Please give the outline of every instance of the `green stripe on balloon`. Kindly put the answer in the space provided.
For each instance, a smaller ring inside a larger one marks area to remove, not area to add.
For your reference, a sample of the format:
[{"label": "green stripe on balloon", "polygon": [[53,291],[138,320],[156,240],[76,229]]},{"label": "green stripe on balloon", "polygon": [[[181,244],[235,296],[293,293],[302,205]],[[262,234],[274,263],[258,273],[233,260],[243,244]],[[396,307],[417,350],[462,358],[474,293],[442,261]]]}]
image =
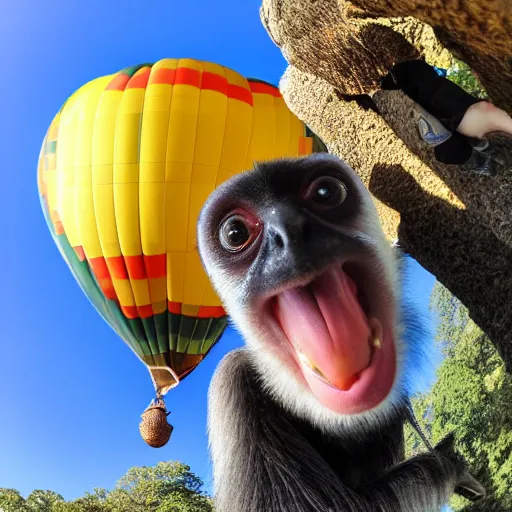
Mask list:
[{"label": "green stripe on balloon", "polygon": [[176,351],[178,350],[178,342],[181,324],[183,316],[179,315],[168,312],[168,332],[170,349]]},{"label": "green stripe on balloon", "polygon": [[151,349],[151,354],[155,355],[159,353],[159,351],[156,333],[155,325],[152,317],[147,318],[143,318],[142,323],[145,332]]},{"label": "green stripe on balloon", "polygon": [[44,216],[52,237],[55,241],[56,245],[82,290],[90,302],[95,308],[104,320],[135,352],[140,358],[144,352],[134,333],[127,324],[126,320],[115,301],[107,300],[104,296],[93,274],[92,274],[86,261],[81,262],[74,250],[70,245],[66,235],[57,235],[49,215],[46,202],[41,195],[40,200]]},{"label": "green stripe on balloon", "polygon": [[140,345],[144,355],[147,356],[151,355],[151,351],[150,346],[146,339],[146,335],[140,318],[134,319],[126,319],[137,340],[139,340]]},{"label": "green stripe on balloon", "polygon": [[152,67],[154,63],[145,63],[133,66],[132,66],[125,68],[118,72],[118,74],[123,74],[129,76],[130,78],[140,69],[147,66]]},{"label": "green stripe on balloon", "polygon": [[210,327],[209,336],[205,340],[201,348],[201,352],[206,355],[217,342],[220,338],[224,332],[228,324],[227,316],[219,319],[214,319]]},{"label": "green stripe on balloon", "polygon": [[54,154],[56,153],[57,141],[55,140],[53,141],[47,142],[45,143],[45,147],[44,154],[45,156],[49,154]]},{"label": "green stripe on balloon", "polygon": [[129,327],[124,316],[115,301],[107,300],[104,296],[97,282],[86,261],[80,261],[65,235],[58,235],[56,240],[63,253],[64,257],[77,281],[89,300],[104,319],[114,330],[140,357],[144,352],[139,341]]},{"label": "green stripe on balloon", "polygon": [[177,346],[177,352],[182,353],[188,353],[188,349],[190,342],[195,326],[196,320],[194,317],[182,316],[181,320]]},{"label": "green stripe on balloon", "polygon": [[202,354],[202,347],[205,340],[208,337],[211,323],[212,323],[212,319],[198,319],[196,322],[194,331],[192,336],[192,340],[188,349],[188,354]]},{"label": "green stripe on balloon", "polygon": [[163,312],[165,313],[158,314],[154,316],[154,322],[155,322],[157,338],[159,353],[165,354],[169,349],[169,337],[167,316],[167,312]]},{"label": "green stripe on balloon", "polygon": [[56,234],[48,212],[46,201],[40,196],[43,213],[51,234],[75,278],[86,296],[101,316],[114,330],[134,351],[139,357],[144,358],[148,364],[152,364],[154,355],[165,354],[169,363],[169,351],[174,351],[182,354],[199,355],[206,355],[221,337],[228,323],[227,318],[200,318],[188,317],[168,312],[153,316],[147,319],[127,319],[120,309],[117,301],[106,299],[99,285],[86,260],[81,261],[70,244],[65,234],[61,235]]}]

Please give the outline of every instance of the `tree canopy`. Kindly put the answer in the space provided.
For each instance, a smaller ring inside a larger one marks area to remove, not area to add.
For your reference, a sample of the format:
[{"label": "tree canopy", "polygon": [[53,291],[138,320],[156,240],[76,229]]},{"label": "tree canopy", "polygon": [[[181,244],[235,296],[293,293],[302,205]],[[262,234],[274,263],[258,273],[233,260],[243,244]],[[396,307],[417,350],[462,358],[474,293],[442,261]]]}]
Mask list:
[{"label": "tree canopy", "polygon": [[[469,463],[473,473],[487,489],[488,497],[484,500],[465,508],[466,501],[458,497],[453,497],[452,506],[455,510],[496,512],[512,510],[512,429],[512,378],[505,371],[504,365],[492,343],[470,319],[467,310],[448,290],[438,283],[432,294],[431,307],[439,315],[439,325],[435,341],[441,345],[445,358],[438,370],[438,380],[429,392],[413,397],[413,404],[418,420],[430,436],[433,443],[438,443],[448,432],[454,432],[457,440],[457,447]],[[409,428],[406,437],[406,453],[410,455],[426,449]]]},{"label": "tree canopy", "polygon": [[49,490],[35,490],[25,500],[16,489],[0,489],[0,512],[213,512],[213,506],[210,498],[202,491],[203,481],[190,471],[190,466],[174,461],[159,463],[152,467],[133,467],[119,480],[113,490],[95,489],[93,493],[87,493],[82,497],[72,501],[65,501],[61,495]]}]

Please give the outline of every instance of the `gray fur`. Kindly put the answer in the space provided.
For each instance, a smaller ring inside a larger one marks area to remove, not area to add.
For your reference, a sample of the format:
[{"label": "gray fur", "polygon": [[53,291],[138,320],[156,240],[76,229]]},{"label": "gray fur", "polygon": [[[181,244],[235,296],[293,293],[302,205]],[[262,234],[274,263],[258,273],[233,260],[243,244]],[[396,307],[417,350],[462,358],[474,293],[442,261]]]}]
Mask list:
[{"label": "gray fur", "polygon": [[395,418],[366,437],[350,431],[352,439],[347,441],[347,432],[325,436],[319,430],[291,415],[265,393],[249,350],[241,349],[227,355],[217,369],[209,391],[208,428],[211,453],[214,465],[215,507],[218,512],[317,512],[321,511],[344,512],[438,512],[451,495],[459,478],[464,474],[465,466],[454,456],[444,456],[440,453],[430,452],[401,463],[403,452],[403,412],[397,409]]},{"label": "gray fur", "polygon": [[[406,369],[410,367],[408,356],[414,337],[405,341],[404,330],[408,327],[401,320],[397,254],[385,239],[370,195],[354,172],[338,159],[325,155],[264,164],[223,184],[210,197],[201,213],[198,225],[198,245],[203,264],[233,321],[245,339],[247,347],[227,355],[217,369],[209,390],[208,429],[214,473],[215,503],[217,512],[436,512],[447,502],[457,484],[466,474],[466,465],[453,451],[451,437],[437,449],[404,462],[403,426],[406,416]],[[283,351],[282,335],[262,320],[262,300],[275,294],[281,286],[298,285],[305,276],[342,257],[357,259],[365,269],[370,282],[377,282],[369,293],[392,329],[397,355],[397,372],[393,388],[385,400],[371,410],[355,415],[339,415],[320,404],[304,382],[290,369]],[[290,231],[289,249],[281,245],[282,256],[273,256],[271,233],[264,230],[260,248],[250,256],[230,257],[218,246],[217,226],[232,206],[258,210],[267,231],[273,228],[273,219],[283,215],[287,220],[278,227]],[[324,170],[344,175],[352,203],[336,217],[338,224],[304,212],[292,191],[300,177]]]}]

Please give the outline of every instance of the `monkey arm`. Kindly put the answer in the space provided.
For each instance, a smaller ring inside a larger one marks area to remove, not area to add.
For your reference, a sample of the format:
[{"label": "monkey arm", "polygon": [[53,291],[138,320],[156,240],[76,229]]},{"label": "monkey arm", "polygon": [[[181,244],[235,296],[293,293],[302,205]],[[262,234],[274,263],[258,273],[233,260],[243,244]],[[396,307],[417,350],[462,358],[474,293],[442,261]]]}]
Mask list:
[{"label": "monkey arm", "polygon": [[215,374],[209,391],[208,422],[210,445],[214,471],[215,509],[219,512],[317,512],[366,511],[360,498],[341,483],[338,477],[288,419],[286,414],[263,391],[251,362],[248,350],[241,349],[228,354],[221,363]]},{"label": "monkey arm", "polygon": [[367,485],[359,491],[368,501],[376,506],[375,510],[387,511],[386,504],[394,499],[398,501],[400,511],[439,511],[443,505],[447,503],[457,485],[463,483],[467,480],[471,489],[476,493],[480,492],[485,495],[484,489],[467,472],[467,466],[464,460],[453,450],[454,437],[450,435],[438,444],[434,450],[416,456],[390,468],[380,477]]}]

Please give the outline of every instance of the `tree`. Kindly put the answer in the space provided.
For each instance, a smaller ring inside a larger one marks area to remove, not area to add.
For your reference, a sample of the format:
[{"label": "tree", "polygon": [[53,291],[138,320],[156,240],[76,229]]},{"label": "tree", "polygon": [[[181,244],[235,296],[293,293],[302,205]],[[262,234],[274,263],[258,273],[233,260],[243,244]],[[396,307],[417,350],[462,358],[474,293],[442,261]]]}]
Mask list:
[{"label": "tree", "polygon": [[159,462],[155,467],[133,467],[120,479],[113,490],[95,489],[93,493],[87,493],[82,497],[67,503],[62,496],[52,491],[33,491],[26,500],[15,489],[0,489],[0,512],[213,512],[212,500],[202,491],[203,481],[190,471],[190,466],[175,461]]},{"label": "tree", "polygon": [[52,512],[113,512],[113,509],[106,504],[107,491],[98,489],[97,489],[92,493],[86,493],[85,496],[79,498],[71,502],[68,502],[57,504]]},{"label": "tree", "polygon": [[54,512],[55,508],[58,504],[64,503],[64,498],[59,494],[55,492],[47,490],[35,490],[27,497],[25,504],[27,511],[34,512]]},{"label": "tree", "polygon": [[64,503],[64,498],[59,494],[52,491],[44,490],[34,490],[25,500],[17,490],[11,489],[0,489],[0,511],[5,512],[56,512],[57,506]]},{"label": "tree", "polygon": [[135,467],[130,469],[119,481],[114,489],[107,494],[105,502],[116,512],[144,512],[148,511],[163,512],[209,512],[212,508],[210,499],[201,492],[202,482],[198,477],[191,472],[189,466],[178,462],[161,462],[153,467]]},{"label": "tree", "polygon": [[512,373],[512,301],[507,299],[512,296],[512,231],[510,193],[512,186],[512,140],[494,135],[491,140],[502,154],[503,165],[499,173],[491,178],[478,176],[458,166],[440,164],[418,133],[417,123],[421,113],[418,105],[400,91],[380,91],[379,84],[395,63],[406,59],[424,57],[430,64],[455,70],[459,85],[473,92],[481,89],[467,66],[457,71],[456,66],[463,62],[476,72],[490,99],[505,110],[512,111],[512,40],[509,36],[512,25],[512,12],[503,1],[474,0],[470,2],[417,0],[262,0],[261,19],[269,34],[289,63],[279,87],[289,108],[325,142],[331,152],[341,157],[356,170],[373,195],[386,233],[390,240],[398,239],[400,246],[449,289],[468,308],[470,315],[496,347],[504,360],[508,371]]},{"label": "tree", "polygon": [[25,506],[25,500],[17,490],[13,489],[1,488],[0,491],[0,512],[26,512],[27,510]]},{"label": "tree", "polygon": [[452,67],[449,69],[447,74],[448,78],[472,95],[479,98],[487,99],[488,95],[476,76],[467,65],[463,62],[455,60]]},{"label": "tree", "polygon": [[[484,500],[464,509],[465,511],[480,512],[504,511],[512,509],[512,497],[509,492],[512,487],[512,400],[512,378],[505,371],[504,365],[491,342],[469,318],[467,309],[437,282],[432,295],[431,307],[439,314],[440,320],[436,338],[446,356],[438,371],[438,379],[430,392],[413,398],[413,403],[418,419],[435,444],[449,432],[456,432],[457,447],[470,464],[472,471],[487,489],[489,496]],[[407,455],[425,450],[409,428],[406,437]],[[452,504],[455,510],[461,510],[466,502],[457,496]]]}]

